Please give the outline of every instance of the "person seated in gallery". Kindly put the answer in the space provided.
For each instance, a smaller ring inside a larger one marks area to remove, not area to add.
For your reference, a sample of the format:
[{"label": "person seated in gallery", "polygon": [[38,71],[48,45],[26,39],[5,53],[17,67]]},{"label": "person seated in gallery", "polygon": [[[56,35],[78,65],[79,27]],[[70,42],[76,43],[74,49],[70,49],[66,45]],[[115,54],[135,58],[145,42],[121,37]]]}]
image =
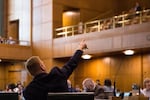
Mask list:
[{"label": "person seated in gallery", "polygon": [[135,6],[134,10],[137,11],[141,11],[142,9],[142,8],[139,3],[140,2],[136,2],[135,5]]},{"label": "person seated in gallery", "polygon": [[8,36],[7,43],[8,44],[16,44],[16,41],[10,36],[9,38]]}]

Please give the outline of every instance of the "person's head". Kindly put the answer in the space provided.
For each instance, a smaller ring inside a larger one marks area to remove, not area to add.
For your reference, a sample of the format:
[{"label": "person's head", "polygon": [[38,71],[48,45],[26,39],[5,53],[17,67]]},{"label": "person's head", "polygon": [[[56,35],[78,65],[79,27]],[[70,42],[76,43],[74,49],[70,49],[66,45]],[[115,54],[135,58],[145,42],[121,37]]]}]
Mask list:
[{"label": "person's head", "polygon": [[76,83],[75,88],[77,92],[81,92],[81,89],[79,85],[77,84]]},{"label": "person's head", "polygon": [[138,6],[139,6],[139,2],[136,2],[135,5]]},{"label": "person's head", "polygon": [[10,35],[9,38],[9,40],[12,40],[13,39]]},{"label": "person's head", "polygon": [[150,90],[150,78],[145,78],[143,84],[145,89],[146,88],[148,90]]},{"label": "person's head", "polygon": [[97,86],[98,85],[100,85],[100,80],[98,78],[96,81]]},{"label": "person's head", "polygon": [[86,91],[87,92],[94,91],[95,87],[95,83],[91,78],[87,78],[85,79],[84,79],[82,83],[84,91],[85,89]]},{"label": "person's head", "polygon": [[17,86],[13,83],[12,83],[8,85],[8,91],[13,92],[14,92],[14,90],[16,87]]},{"label": "person's head", "polygon": [[106,86],[110,87],[112,84],[110,79],[105,79],[104,84]]},{"label": "person's head", "polygon": [[26,62],[25,68],[26,66],[26,68],[32,76],[37,76],[35,75],[39,74],[43,72],[46,72],[46,68],[42,60],[37,56],[34,56],[30,57]]},{"label": "person's head", "polygon": [[21,85],[22,84],[20,80],[19,82],[18,80],[17,85]]}]

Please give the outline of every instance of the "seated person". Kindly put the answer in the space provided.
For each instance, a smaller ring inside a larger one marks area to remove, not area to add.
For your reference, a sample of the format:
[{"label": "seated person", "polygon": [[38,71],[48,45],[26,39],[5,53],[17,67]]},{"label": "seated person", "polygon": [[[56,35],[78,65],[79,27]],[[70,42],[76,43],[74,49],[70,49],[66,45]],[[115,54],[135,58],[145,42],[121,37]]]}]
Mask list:
[{"label": "seated person", "polygon": [[110,79],[105,79],[104,84],[104,91],[107,92],[113,92],[114,91],[114,87],[113,87]]},{"label": "seated person", "polygon": [[88,78],[84,79],[82,83],[83,87],[83,91],[86,92],[94,92],[94,95],[96,99],[105,99],[106,97],[104,91],[104,89],[100,86],[95,83],[91,78]]},{"label": "seated person", "polygon": [[85,81],[84,79],[82,83],[83,87],[83,91],[86,92],[94,92],[94,90],[96,86],[95,82],[90,78],[86,78]]},{"label": "seated person", "polygon": [[143,83],[144,87],[143,91],[142,89],[141,92],[142,94],[147,97],[150,97],[150,78],[145,78]]},{"label": "seated person", "polygon": [[114,96],[114,87],[113,87],[110,79],[105,79],[103,88],[105,93],[106,94],[108,98],[112,96]]}]

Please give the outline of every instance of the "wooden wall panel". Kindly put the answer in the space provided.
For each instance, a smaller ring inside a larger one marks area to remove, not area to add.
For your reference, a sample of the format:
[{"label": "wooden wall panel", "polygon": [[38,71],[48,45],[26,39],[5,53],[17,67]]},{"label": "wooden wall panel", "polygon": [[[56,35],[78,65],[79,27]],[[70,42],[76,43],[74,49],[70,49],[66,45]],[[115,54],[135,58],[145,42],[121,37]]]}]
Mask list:
[{"label": "wooden wall panel", "polygon": [[74,11],[70,11],[66,12],[62,12],[64,13],[61,15],[63,15],[62,19],[63,25],[62,24],[63,27],[67,26],[76,25],[80,22],[80,12]]},{"label": "wooden wall panel", "polygon": [[6,83],[18,83],[16,82],[21,81],[21,71],[24,70],[25,70],[23,62],[22,64],[20,63],[21,64],[17,63],[13,63],[11,64],[6,65],[6,73],[5,71],[6,75],[6,81],[7,79]]},{"label": "wooden wall panel", "polygon": [[150,53],[146,54],[148,55],[144,55],[142,61],[143,59],[143,78],[145,78],[150,77]]},{"label": "wooden wall panel", "polygon": [[16,44],[11,45],[7,44],[9,45],[5,44],[0,44],[0,51],[4,53],[1,53],[0,55],[1,59],[12,59],[16,60],[14,59],[19,60],[25,60],[32,55],[32,52],[31,47],[27,46],[23,46],[15,45]]},{"label": "wooden wall panel", "polygon": [[0,66],[0,90],[3,90],[5,86],[5,80],[6,82],[5,77],[5,68],[1,63]]},{"label": "wooden wall panel", "polygon": [[7,34],[9,39],[9,37],[12,37],[12,39],[17,40],[19,40],[19,20],[15,20],[17,21],[10,21],[9,24],[9,30],[12,30]]},{"label": "wooden wall panel", "polygon": [[75,84],[80,84],[81,86],[82,81],[86,78],[91,77],[89,78],[93,78],[93,80],[94,80],[98,79],[102,82],[105,77],[109,78],[110,74],[109,76],[110,72],[109,59],[110,58],[102,58],[101,60],[97,58],[97,59],[88,60],[82,61],[82,62],[75,71]]},{"label": "wooden wall panel", "polygon": [[[27,77],[29,76],[22,76],[22,71],[24,71],[25,70],[24,65],[24,63],[22,62],[12,63],[14,62],[1,62],[0,67],[0,90],[4,90],[7,84],[14,83],[16,84],[18,81],[22,82],[22,84],[26,85],[26,82],[28,78]],[[25,77],[25,79],[22,78]]]},{"label": "wooden wall panel", "polygon": [[[112,80],[112,85],[115,81],[116,85],[116,87],[122,91],[130,91],[132,88],[132,84],[135,83],[141,87],[142,87],[143,78],[142,74],[146,75],[144,77],[150,77],[149,73],[150,71],[147,69],[149,69],[148,64],[149,66],[149,53],[145,53],[143,57],[143,54],[136,54],[132,56],[118,55],[109,56],[93,58],[90,60],[81,60],[80,64],[79,65],[75,70],[73,74],[74,77],[71,77],[72,82],[74,87],[76,84],[80,85],[81,88],[82,86],[82,82],[85,78],[89,77],[93,79],[94,81],[97,79],[99,79],[101,84],[103,85],[103,83],[104,79],[109,78]],[[57,59],[55,59],[56,65],[62,65],[68,60]],[[143,68],[144,70],[144,71],[142,70]]]},{"label": "wooden wall panel", "polygon": [[131,87],[133,83],[135,83],[139,85],[140,83],[141,85],[141,62],[140,55],[136,55],[134,56],[115,56],[111,58],[111,62],[110,64],[111,68],[110,71],[111,69],[111,74],[110,74],[111,79],[116,82],[116,86],[121,90],[123,91],[127,91],[131,90]]},{"label": "wooden wall panel", "polygon": [[[100,54],[111,52],[116,52],[127,49],[134,49],[149,48],[150,46],[150,39],[149,41],[150,31],[149,27],[150,23],[148,21],[147,23],[139,24],[135,25],[127,26],[123,28],[118,28],[105,31],[90,33],[85,34],[77,35],[71,37],[63,38],[57,38],[53,40],[53,49],[54,55],[53,55],[54,58],[65,57],[69,55],[71,56],[71,54],[69,51],[67,55],[65,50],[64,52],[64,47],[66,51],[68,46],[68,50],[70,50],[71,48],[72,54],[75,49],[76,51],[76,48],[79,42],[83,39],[84,39],[88,42],[87,43],[89,49],[85,51],[87,53],[95,55]],[[57,54],[57,53],[58,52],[62,54],[60,55]]]}]

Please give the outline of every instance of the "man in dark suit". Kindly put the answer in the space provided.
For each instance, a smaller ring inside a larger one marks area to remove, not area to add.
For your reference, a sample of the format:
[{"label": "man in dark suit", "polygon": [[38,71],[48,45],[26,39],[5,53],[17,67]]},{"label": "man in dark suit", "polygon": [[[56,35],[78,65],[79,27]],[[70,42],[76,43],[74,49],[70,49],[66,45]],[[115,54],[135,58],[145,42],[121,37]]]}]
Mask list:
[{"label": "man in dark suit", "polygon": [[26,63],[26,68],[29,72],[34,78],[25,89],[23,92],[23,97],[24,95],[25,100],[47,100],[47,96],[48,92],[68,92],[67,80],[72,73],[73,71],[77,66],[83,53],[83,49],[87,48],[84,40],[82,40],[79,45],[75,53],[74,54],[66,64],[61,68],[55,67],[48,73],[46,72],[46,68],[44,64],[40,58],[36,56],[34,56],[28,59]]}]

